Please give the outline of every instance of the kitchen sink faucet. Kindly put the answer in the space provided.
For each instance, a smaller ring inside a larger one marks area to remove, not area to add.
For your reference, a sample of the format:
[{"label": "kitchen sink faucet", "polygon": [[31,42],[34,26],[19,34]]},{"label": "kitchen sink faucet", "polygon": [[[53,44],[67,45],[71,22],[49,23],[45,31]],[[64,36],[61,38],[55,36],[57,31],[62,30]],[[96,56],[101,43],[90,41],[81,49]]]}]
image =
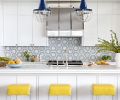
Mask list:
[{"label": "kitchen sink faucet", "polygon": [[64,50],[65,56],[65,60],[64,65],[65,63],[66,68],[68,68],[68,50],[66,49]]}]

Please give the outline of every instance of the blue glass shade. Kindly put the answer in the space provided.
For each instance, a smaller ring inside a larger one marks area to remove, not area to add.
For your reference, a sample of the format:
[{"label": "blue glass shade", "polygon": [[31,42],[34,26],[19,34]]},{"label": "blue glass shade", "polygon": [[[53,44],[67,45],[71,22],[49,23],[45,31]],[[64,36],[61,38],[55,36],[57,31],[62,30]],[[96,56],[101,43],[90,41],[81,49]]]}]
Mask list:
[{"label": "blue glass shade", "polygon": [[39,6],[39,8],[37,9],[32,10],[35,11],[44,11],[42,10],[46,11],[44,10],[49,11],[50,11],[50,10],[46,8],[45,0],[41,0]]},{"label": "blue glass shade", "polygon": [[86,0],[81,0],[80,9],[81,10],[87,10],[87,5],[85,1]]},{"label": "blue glass shade", "polygon": [[81,0],[80,7],[80,8],[75,10],[80,11],[92,11],[92,9],[88,9],[87,6],[86,0]]},{"label": "blue glass shade", "polygon": [[46,10],[46,7],[45,2],[46,1],[42,0],[41,1],[39,5],[39,8],[37,9],[42,10]]}]

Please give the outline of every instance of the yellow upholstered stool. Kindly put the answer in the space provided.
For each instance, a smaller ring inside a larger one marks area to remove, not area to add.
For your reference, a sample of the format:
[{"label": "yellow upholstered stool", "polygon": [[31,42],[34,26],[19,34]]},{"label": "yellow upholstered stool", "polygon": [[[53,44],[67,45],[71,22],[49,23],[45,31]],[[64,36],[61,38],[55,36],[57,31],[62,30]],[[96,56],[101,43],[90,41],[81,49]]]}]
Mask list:
[{"label": "yellow upholstered stool", "polygon": [[104,96],[102,95],[107,96],[114,96],[116,94],[116,90],[114,86],[115,85],[109,84],[93,84],[92,88],[93,92],[93,95],[96,96]]},{"label": "yellow upholstered stool", "polygon": [[29,84],[12,84],[14,85],[9,85],[8,88],[8,95],[26,95],[26,96],[30,95],[30,91],[31,87]]},{"label": "yellow upholstered stool", "polygon": [[51,84],[49,90],[49,95],[52,96],[70,96],[71,94],[71,86],[68,84]]}]

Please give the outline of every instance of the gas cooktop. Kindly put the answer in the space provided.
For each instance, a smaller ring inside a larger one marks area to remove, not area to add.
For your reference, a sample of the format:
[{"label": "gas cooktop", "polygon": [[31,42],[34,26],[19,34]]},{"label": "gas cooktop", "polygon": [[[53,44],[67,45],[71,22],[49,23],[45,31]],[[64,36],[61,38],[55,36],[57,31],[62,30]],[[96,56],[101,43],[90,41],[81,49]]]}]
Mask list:
[{"label": "gas cooktop", "polygon": [[[49,60],[47,64],[48,65],[65,65],[66,61],[61,61],[53,60]],[[72,61],[67,61],[68,65],[83,65],[83,62],[80,60],[70,60]]]}]

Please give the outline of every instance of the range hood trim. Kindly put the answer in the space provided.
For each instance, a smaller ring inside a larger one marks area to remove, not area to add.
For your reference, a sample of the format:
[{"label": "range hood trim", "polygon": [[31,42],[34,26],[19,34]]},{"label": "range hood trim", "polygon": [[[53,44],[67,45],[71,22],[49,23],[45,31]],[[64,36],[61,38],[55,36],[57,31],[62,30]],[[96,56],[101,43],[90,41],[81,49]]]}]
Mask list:
[{"label": "range hood trim", "polygon": [[[83,37],[83,30],[77,31],[71,31],[73,30],[69,31],[50,31],[51,30],[47,31],[48,38],[49,37]],[[68,32],[71,34],[66,35]],[[64,33],[64,35],[59,34],[61,33]]]}]

